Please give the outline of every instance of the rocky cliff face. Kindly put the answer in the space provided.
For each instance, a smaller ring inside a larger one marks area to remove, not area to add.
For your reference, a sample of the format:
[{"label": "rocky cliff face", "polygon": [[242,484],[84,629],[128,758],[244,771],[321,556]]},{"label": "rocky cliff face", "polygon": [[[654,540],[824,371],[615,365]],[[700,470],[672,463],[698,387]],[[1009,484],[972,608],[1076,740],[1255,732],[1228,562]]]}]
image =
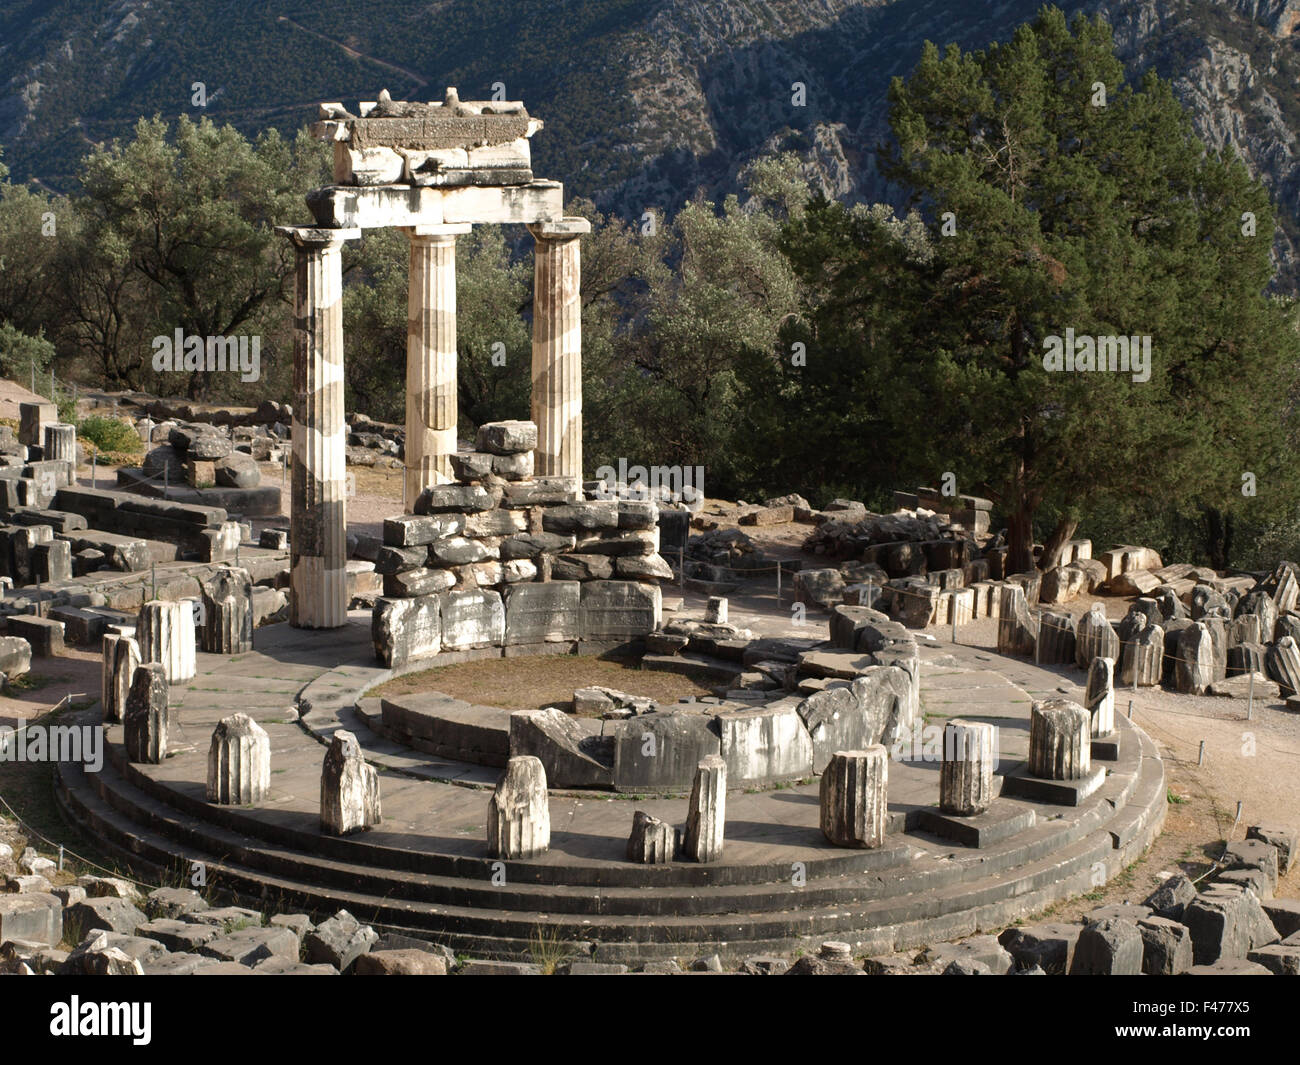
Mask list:
[{"label": "rocky cliff face", "polygon": [[[127,131],[135,114],[181,111],[189,81],[207,79],[210,93],[231,81],[227,107],[207,111],[252,133],[271,123],[287,130],[311,118],[310,100],[372,95],[378,80],[414,70],[426,80],[407,85],[411,93],[440,97],[443,84],[475,85],[500,69],[550,127],[537,141],[539,172],[565,180],[568,188],[633,219],[650,208],[671,213],[701,185],[714,197],[734,189],[738,171],[757,153],[780,149],[798,151],[807,172],[828,194],[852,200],[899,202],[876,168],[875,149],[888,135],[886,94],[891,77],[908,74],[925,39],[980,48],[1035,16],[1043,0],[630,0],[590,0],[580,25],[564,5],[546,5],[524,27],[506,19],[473,35],[474,59],[438,51],[435,41],[490,5],[489,0],[444,0],[399,17],[375,0],[321,0],[291,24],[272,11],[231,25],[226,7],[215,0],[119,0],[86,16],[76,7],[28,0],[0,11],[0,68],[10,74],[0,87],[0,141],[18,177],[38,176],[66,185],[72,162],[92,141]],[[1068,11],[1102,12],[1114,26],[1119,53],[1134,76],[1152,67],[1171,81],[1209,147],[1236,149],[1274,192],[1284,223],[1275,247],[1282,291],[1300,291],[1300,188],[1294,132],[1300,128],[1300,0],[1057,0]],[[224,32],[227,45],[216,63],[211,38]],[[547,147],[547,138],[566,142],[563,153]]]}]

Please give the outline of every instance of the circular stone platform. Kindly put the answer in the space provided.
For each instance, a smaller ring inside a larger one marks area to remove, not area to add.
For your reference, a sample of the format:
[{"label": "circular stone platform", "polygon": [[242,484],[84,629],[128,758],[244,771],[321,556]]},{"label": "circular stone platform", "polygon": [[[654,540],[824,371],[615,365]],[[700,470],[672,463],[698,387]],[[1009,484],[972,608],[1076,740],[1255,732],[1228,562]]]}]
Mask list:
[{"label": "circular stone platform", "polygon": [[[107,728],[109,760],[97,775],[69,763],[59,766],[58,796],[67,817],[159,879],[203,861],[209,887],[263,907],[331,913],[342,907],[376,926],[443,942],[478,956],[523,957],[542,938],[575,944],[574,950],[606,962],[718,952],[728,958],[812,946],[828,938],[850,941],[859,954],[881,954],[995,929],[1060,899],[1091,890],[1130,864],[1159,832],[1165,812],[1164,772],[1155,745],[1121,716],[1119,750],[1099,788],[1073,806],[1002,796],[985,815],[967,820],[962,840],[934,833],[953,829],[937,821],[938,761],[890,761],[890,832],[882,849],[848,850],[831,846],[820,833],[816,782],[757,793],[728,793],[725,854],[717,863],[644,866],[626,861],[624,847],[636,809],[680,825],[686,814],[684,799],[589,792],[551,793],[552,849],[537,860],[496,862],[486,855],[487,800],[501,770],[422,753],[384,739],[369,728],[364,692],[394,674],[372,663],[368,614],[327,635],[278,626],[258,631],[256,651],[231,658],[200,654],[198,676],[171,691],[176,712],[171,755],[159,766],[127,764],[118,725]],[[923,647],[921,704],[928,726],[954,716],[994,722],[1001,731],[1002,777],[1018,775],[1027,746],[1029,709],[1034,699],[1083,693],[1062,673],[968,648]],[[322,742],[341,727],[356,733],[368,760],[380,770],[384,822],[367,833],[341,838],[322,835],[317,824]],[[256,807],[219,807],[205,802],[206,755],[212,728],[236,709],[251,715],[269,732],[272,748],[271,796]]]}]

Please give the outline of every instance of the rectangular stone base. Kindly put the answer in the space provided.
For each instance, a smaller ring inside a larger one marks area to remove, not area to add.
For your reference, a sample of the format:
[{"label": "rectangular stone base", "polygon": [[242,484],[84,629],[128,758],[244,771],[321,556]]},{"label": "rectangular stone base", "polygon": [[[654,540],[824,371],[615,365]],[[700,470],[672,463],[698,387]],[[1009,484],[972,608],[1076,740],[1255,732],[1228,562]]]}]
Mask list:
[{"label": "rectangular stone base", "polygon": [[919,827],[923,830],[970,847],[983,848],[1033,827],[1036,821],[1034,810],[995,800],[984,813],[971,816],[961,816],[946,814],[936,807],[923,809],[919,812]]},{"label": "rectangular stone base", "polygon": [[1121,734],[1117,731],[1106,736],[1093,738],[1091,742],[1091,756],[1092,760],[1118,761],[1120,755],[1121,745]]},{"label": "rectangular stone base", "polygon": [[1021,767],[1005,776],[1003,787],[1003,795],[1028,799],[1063,806],[1078,806],[1101,786],[1105,778],[1105,767],[1094,766],[1086,777],[1074,780],[1050,780],[1029,775],[1025,766]]}]

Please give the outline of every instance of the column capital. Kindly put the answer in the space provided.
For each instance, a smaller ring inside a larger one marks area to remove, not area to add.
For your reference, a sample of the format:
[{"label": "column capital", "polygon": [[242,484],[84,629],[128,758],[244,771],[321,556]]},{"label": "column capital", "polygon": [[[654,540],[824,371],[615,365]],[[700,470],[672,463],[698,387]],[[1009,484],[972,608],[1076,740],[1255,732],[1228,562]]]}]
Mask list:
[{"label": "column capital", "polygon": [[527,228],[536,240],[562,241],[577,238],[590,232],[591,226],[589,221],[580,217],[565,217],[560,219],[529,224]]},{"label": "column capital", "polygon": [[472,223],[433,223],[413,226],[405,226],[397,227],[408,236],[413,243],[419,240],[436,241],[440,239],[453,239],[458,236],[469,234],[472,230]]},{"label": "column capital", "polygon": [[288,239],[298,248],[310,248],[323,249],[361,238],[361,229],[357,227],[346,227],[330,228],[314,226],[275,226],[275,231]]}]

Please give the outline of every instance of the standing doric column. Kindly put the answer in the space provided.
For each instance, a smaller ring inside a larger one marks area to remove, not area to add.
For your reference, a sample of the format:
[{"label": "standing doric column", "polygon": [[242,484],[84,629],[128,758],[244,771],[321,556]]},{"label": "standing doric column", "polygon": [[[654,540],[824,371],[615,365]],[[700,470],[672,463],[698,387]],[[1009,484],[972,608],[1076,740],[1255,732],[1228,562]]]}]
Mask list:
[{"label": "standing doric column", "polygon": [[534,313],[532,351],[531,415],[538,428],[538,446],[535,456],[535,474],[582,479],[582,381],[581,356],[580,236],[590,231],[590,223],[580,218],[568,218],[528,226],[535,240]]},{"label": "standing doric column", "polygon": [[455,252],[457,235],[470,232],[470,224],[440,224],[406,228],[410,244],[406,385],[406,422],[405,453],[407,511],[425,487],[454,480],[449,458],[457,450],[457,352]]},{"label": "standing doric column", "polygon": [[290,624],[305,628],[340,627],[346,620],[346,494],[341,252],[343,242],[361,236],[357,228],[281,227],[277,230],[293,242],[296,253],[294,379],[295,398],[292,429],[292,455]]}]

